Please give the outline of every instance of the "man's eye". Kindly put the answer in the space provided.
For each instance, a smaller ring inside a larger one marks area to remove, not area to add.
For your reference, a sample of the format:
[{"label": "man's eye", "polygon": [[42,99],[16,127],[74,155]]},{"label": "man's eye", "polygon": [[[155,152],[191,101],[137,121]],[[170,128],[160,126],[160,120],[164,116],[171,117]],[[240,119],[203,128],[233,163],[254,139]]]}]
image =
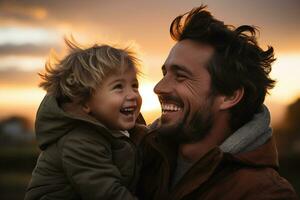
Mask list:
[{"label": "man's eye", "polygon": [[183,81],[184,80],[187,78],[184,74],[178,73],[174,74],[176,75],[176,79],[179,81]]}]

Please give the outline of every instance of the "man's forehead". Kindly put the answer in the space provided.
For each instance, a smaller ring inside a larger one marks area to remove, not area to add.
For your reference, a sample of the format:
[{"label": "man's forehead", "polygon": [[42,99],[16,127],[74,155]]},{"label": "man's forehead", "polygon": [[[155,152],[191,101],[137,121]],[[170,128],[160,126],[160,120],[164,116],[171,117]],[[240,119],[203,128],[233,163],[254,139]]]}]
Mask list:
[{"label": "man's forehead", "polygon": [[201,65],[205,64],[209,61],[212,56],[214,52],[214,50],[212,46],[195,41],[187,39],[186,39],[176,43],[171,50],[167,59],[165,63],[165,65],[173,64],[180,65],[193,64],[197,64]]}]

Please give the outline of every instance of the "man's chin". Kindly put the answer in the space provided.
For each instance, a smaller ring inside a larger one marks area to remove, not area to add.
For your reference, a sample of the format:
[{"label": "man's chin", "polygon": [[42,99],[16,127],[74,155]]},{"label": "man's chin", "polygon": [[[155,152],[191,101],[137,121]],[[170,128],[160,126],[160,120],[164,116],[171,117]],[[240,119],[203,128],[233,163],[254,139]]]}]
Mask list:
[{"label": "man's chin", "polygon": [[163,114],[160,118],[160,122],[162,126],[167,126],[165,127],[170,126],[170,127],[174,126],[178,126],[178,123],[179,125],[182,121],[182,119],[178,119],[178,115],[177,118],[173,116]]},{"label": "man's chin", "polygon": [[162,130],[165,130],[163,131],[167,133],[169,132],[176,131],[174,130],[179,130],[181,126],[181,124],[177,123],[168,123],[161,121],[159,128]]},{"label": "man's chin", "polygon": [[160,136],[165,137],[169,137],[169,139],[175,140],[182,131],[183,125],[182,123],[176,123],[168,121],[165,121],[161,118],[159,123],[157,131],[158,131]]},{"label": "man's chin", "polygon": [[[161,137],[164,137],[174,141],[179,144],[186,143],[193,143],[203,139],[207,132],[206,128],[204,132],[204,130],[195,125],[193,127],[192,125],[186,126],[183,122],[183,120],[179,120],[179,122],[170,121],[162,118],[161,117],[160,122],[158,127],[158,131]],[[203,123],[198,122],[201,124]]]}]

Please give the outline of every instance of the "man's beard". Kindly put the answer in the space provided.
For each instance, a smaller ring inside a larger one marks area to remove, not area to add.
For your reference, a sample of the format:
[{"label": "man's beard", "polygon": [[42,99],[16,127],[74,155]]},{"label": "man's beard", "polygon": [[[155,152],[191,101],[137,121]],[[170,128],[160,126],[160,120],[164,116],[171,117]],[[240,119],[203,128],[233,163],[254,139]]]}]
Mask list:
[{"label": "man's beard", "polygon": [[163,137],[168,137],[168,139],[175,141],[177,144],[192,143],[199,141],[209,134],[211,127],[212,129],[214,115],[213,114],[211,109],[212,103],[209,99],[202,108],[196,113],[192,116],[190,120],[188,120],[188,114],[190,113],[190,109],[188,109],[185,115],[181,121],[177,124],[172,126],[167,126],[161,125],[161,126],[158,130],[160,135]]}]

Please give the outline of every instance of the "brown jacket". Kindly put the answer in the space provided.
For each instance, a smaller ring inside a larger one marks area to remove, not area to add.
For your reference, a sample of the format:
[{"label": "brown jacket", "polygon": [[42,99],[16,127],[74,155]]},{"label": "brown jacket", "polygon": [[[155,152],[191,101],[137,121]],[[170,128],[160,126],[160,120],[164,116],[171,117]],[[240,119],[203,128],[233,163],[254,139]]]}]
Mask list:
[{"label": "brown jacket", "polygon": [[252,151],[235,155],[224,153],[217,147],[210,150],[191,168],[173,188],[170,188],[172,175],[176,166],[176,157],[177,147],[157,136],[155,132],[151,132],[145,139],[144,148],[144,162],[138,189],[138,196],[140,200],[194,200],[198,199],[205,200],[228,199],[232,200],[239,199],[247,200],[274,199],[298,199],[293,187],[282,177],[277,173],[278,165],[277,150],[273,139],[269,140],[267,143]]}]

